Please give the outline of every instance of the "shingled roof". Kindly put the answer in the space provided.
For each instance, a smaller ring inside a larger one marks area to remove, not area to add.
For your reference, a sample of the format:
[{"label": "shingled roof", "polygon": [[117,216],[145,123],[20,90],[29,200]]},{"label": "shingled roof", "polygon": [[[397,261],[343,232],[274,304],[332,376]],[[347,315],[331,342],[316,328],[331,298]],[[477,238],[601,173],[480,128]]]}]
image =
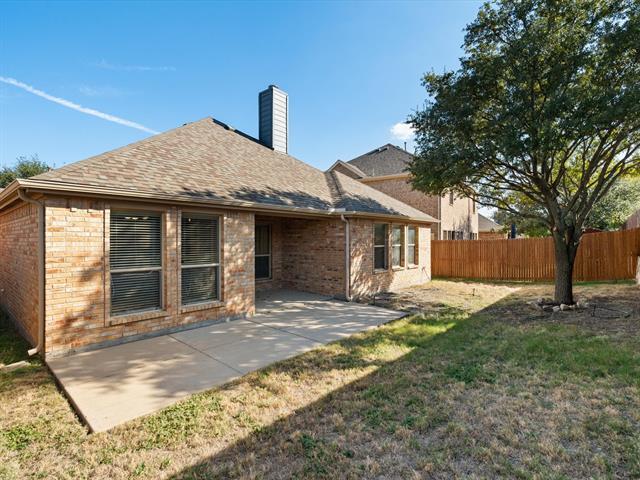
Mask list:
[{"label": "shingled roof", "polygon": [[404,173],[409,163],[413,157],[410,153],[392,144],[387,144],[383,146],[366,153],[347,162],[347,163],[356,167],[368,176],[382,176],[400,174]]},{"label": "shingled roof", "polygon": [[359,213],[402,216],[427,222],[436,221],[432,217],[338,172],[323,172],[289,155],[276,152],[262,144],[257,140],[218,121],[208,117],[130,145],[47,172],[22,182],[28,186],[81,192],[89,189],[107,194],[117,191],[120,196],[145,194],[150,197],[231,205],[250,205],[334,212],[338,209]]},{"label": "shingled roof", "polygon": [[479,232],[488,232],[501,231],[504,227],[491,219],[481,214],[478,214],[478,228]]}]

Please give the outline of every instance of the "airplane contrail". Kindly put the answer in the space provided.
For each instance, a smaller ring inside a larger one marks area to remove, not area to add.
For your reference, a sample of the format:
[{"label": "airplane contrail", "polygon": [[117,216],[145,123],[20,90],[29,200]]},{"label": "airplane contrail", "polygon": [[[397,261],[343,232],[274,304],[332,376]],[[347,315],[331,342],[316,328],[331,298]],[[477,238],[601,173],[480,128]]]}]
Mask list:
[{"label": "airplane contrail", "polygon": [[85,107],[65,99],[54,96],[10,77],[6,77],[0,76],[0,82],[14,86],[50,101],[74,110],[112,122],[153,134],[158,134],[158,132],[138,123],[99,111],[91,108]]}]

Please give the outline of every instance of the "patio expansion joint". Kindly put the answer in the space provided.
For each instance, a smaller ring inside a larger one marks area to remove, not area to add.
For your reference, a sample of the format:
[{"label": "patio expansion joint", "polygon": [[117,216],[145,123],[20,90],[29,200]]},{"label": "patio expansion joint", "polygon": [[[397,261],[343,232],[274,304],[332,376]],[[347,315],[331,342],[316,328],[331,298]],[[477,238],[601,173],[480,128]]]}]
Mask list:
[{"label": "patio expansion joint", "polygon": [[236,368],[212,356],[206,352],[194,346],[175,337],[171,334],[168,334],[167,336],[188,347],[202,354],[218,363],[222,364],[236,372],[240,374],[240,375],[244,375],[244,373]]}]

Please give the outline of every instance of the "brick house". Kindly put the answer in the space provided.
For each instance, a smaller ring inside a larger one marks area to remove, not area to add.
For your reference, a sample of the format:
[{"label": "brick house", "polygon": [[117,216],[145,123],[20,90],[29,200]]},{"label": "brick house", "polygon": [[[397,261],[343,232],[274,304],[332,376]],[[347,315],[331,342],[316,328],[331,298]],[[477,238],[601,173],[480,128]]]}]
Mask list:
[{"label": "brick house", "polygon": [[255,139],[209,117],[124,147],[27,179],[16,180],[0,193],[0,304],[31,344],[45,357],[105,346],[213,322],[251,316],[255,310],[255,291],[277,288],[295,289],[350,299],[385,290],[419,284],[430,279],[430,229],[438,220],[337,171],[324,173],[287,154],[288,97],[273,85],[260,94],[260,139]]},{"label": "brick house", "polygon": [[431,231],[433,239],[478,239],[478,217],[475,200],[467,197],[459,197],[453,194],[437,195],[429,195],[413,190],[409,181],[409,174],[406,169],[413,156],[405,150],[391,144],[387,144],[346,162],[339,160],[328,170],[344,174],[403,202],[440,221]]}]

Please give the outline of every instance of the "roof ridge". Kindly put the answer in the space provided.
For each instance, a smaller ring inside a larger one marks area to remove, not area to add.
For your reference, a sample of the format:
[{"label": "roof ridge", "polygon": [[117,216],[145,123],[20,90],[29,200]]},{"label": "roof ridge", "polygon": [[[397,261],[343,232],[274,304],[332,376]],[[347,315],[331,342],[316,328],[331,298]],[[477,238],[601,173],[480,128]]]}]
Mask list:
[{"label": "roof ridge", "polygon": [[344,194],[343,190],[339,184],[337,177],[334,170],[329,171],[325,172],[325,177],[327,181],[327,185],[329,189],[329,192],[332,198],[332,204],[333,208],[338,208],[339,203],[344,200]]}]

